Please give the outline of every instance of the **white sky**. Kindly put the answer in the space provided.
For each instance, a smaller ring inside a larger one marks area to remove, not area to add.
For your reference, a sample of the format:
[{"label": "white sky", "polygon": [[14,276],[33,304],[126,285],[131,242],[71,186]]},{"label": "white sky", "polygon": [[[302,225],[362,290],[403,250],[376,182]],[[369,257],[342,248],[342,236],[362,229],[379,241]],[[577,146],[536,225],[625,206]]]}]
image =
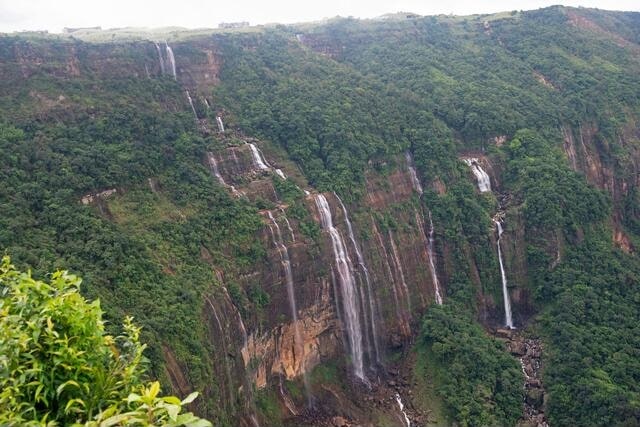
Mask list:
[{"label": "white sky", "polygon": [[612,10],[631,10],[640,11],[640,0],[518,0],[495,0],[491,1],[473,0],[399,0],[393,1],[371,0],[134,0],[0,0],[0,32],[27,30],[47,30],[58,33],[65,27],[101,26],[107,28],[131,26],[144,27],[179,26],[190,28],[215,27],[221,22],[249,21],[252,25],[277,22],[288,23],[311,21],[339,15],[369,18],[392,12],[405,11],[424,15],[441,14],[451,14],[461,15],[516,10],[529,10],[560,3],[570,6],[594,7]]}]

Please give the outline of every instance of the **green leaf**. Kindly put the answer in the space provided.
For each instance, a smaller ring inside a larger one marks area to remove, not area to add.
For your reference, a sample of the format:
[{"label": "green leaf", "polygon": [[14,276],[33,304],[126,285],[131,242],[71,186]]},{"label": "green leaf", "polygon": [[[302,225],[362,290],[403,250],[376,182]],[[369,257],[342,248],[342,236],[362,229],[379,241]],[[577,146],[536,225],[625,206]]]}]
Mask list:
[{"label": "green leaf", "polygon": [[193,392],[186,397],[186,398],[181,401],[182,405],[184,405],[188,404],[192,402],[198,397],[199,393],[196,391],[197,392]]}]

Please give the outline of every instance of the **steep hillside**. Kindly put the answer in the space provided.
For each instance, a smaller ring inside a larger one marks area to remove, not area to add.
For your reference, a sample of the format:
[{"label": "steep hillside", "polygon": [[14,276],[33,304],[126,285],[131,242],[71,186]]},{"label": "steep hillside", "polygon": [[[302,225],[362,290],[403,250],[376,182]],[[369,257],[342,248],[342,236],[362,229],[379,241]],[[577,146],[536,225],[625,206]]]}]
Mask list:
[{"label": "steep hillside", "polygon": [[37,277],[59,266],[83,274],[87,296],[100,298],[108,318],[116,325],[127,314],[141,323],[153,374],[180,394],[201,390],[195,411],[220,425],[493,425],[637,425],[640,421],[639,263],[636,252],[639,240],[640,96],[640,14],[554,7],[537,11],[466,17],[394,16],[384,20],[335,19],[318,25],[282,26],[224,33],[173,31],[163,34],[78,33],[79,38],[30,34],[0,36],[0,159],[0,244],[18,266],[31,268]]}]

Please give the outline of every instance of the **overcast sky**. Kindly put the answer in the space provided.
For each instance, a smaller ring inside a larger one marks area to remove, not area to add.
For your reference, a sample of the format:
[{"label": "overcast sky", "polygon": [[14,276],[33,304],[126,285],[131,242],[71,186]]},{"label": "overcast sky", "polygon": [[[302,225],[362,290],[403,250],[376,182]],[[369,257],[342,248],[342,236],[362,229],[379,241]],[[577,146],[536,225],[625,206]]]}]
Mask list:
[{"label": "overcast sky", "polygon": [[484,1],[478,0],[451,0],[445,1],[423,0],[260,0],[61,0],[0,0],[0,32],[27,30],[47,30],[58,33],[65,27],[101,26],[107,28],[130,26],[143,27],[179,26],[190,28],[215,27],[221,22],[249,21],[252,25],[277,22],[288,23],[311,21],[339,15],[369,18],[392,12],[405,11],[426,15],[435,14],[452,14],[461,15],[516,10],[529,10],[560,3],[566,5],[592,7],[613,10],[631,10],[640,11],[640,0],[592,0],[568,1],[523,0],[519,1],[501,0]]}]

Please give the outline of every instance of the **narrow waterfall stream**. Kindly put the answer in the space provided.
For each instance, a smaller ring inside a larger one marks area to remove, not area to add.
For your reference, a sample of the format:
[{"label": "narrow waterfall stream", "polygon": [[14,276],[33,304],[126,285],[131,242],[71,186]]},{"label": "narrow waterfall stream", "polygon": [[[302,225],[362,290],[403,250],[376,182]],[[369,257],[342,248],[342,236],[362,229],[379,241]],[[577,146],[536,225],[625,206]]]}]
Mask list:
[{"label": "narrow waterfall stream", "polygon": [[[365,279],[366,291],[366,299],[368,300],[368,304],[362,303],[363,310],[366,310],[365,304],[368,305],[371,325],[371,331],[373,338],[375,357],[376,363],[381,364],[381,353],[378,335],[377,316],[376,303],[371,284],[370,276],[363,256],[354,234],[352,225],[346,208],[344,204],[337,194],[333,193],[338,201],[342,209],[349,235],[349,237],[355,250],[359,267],[362,271]],[[361,292],[361,297],[364,301],[364,292]],[[367,317],[364,315],[365,322]],[[366,329],[368,334],[368,326]]]},{"label": "narrow waterfall stream", "polygon": [[484,170],[479,163],[478,158],[467,158],[463,160],[470,168],[472,172],[475,176],[477,181],[479,192],[491,192],[491,187],[490,178],[488,174]]},{"label": "narrow waterfall stream", "polygon": [[288,249],[284,242],[280,227],[271,212],[268,210],[268,217],[270,222],[269,227],[274,244],[278,252],[285,275],[285,280],[292,319],[294,334],[294,359],[303,361],[303,365],[301,367],[307,400],[311,402],[310,384],[304,363],[304,343],[300,329],[298,318],[297,306],[294,287],[293,274]]},{"label": "narrow waterfall stream", "polygon": [[165,42],[166,51],[167,57],[167,59],[169,63],[171,74],[174,78],[175,79],[177,79],[176,67],[175,58],[171,47]]},{"label": "narrow waterfall stream", "polygon": [[211,152],[207,152],[207,160],[210,168],[216,178],[220,184],[224,187],[229,188],[237,198],[243,194],[239,191],[232,185],[227,184],[224,179],[219,170],[218,164],[216,160],[215,155]]},{"label": "narrow waterfall stream", "polygon": [[196,120],[198,120],[198,118],[195,107],[194,106],[193,101],[188,90],[185,90],[187,97],[189,103],[193,113]]},{"label": "narrow waterfall stream", "polygon": [[403,420],[405,424],[406,427],[411,427],[411,423],[406,412],[405,413],[404,405],[399,394],[400,393],[396,393],[394,397],[400,409],[401,413],[403,416]]},{"label": "narrow waterfall stream", "polygon": [[442,306],[443,302],[442,295],[440,289],[440,285],[434,260],[435,256],[435,252],[434,248],[435,242],[434,236],[435,232],[432,217],[431,211],[428,212],[429,221],[429,225],[428,244],[427,248],[429,260],[429,265],[434,285],[436,303]]},{"label": "narrow waterfall stream", "polygon": [[223,122],[221,117],[220,116],[216,116],[216,121],[218,128],[219,132],[223,133],[225,130]]},{"label": "narrow waterfall stream", "polygon": [[161,69],[161,73],[163,76],[166,72],[165,61],[162,55],[161,49],[158,43],[154,43],[155,47],[156,47],[159,59],[160,69]]},{"label": "narrow waterfall stream", "polygon": [[414,189],[419,195],[423,195],[423,188],[418,177],[413,160],[412,156],[411,156],[410,152],[406,152],[405,157],[407,164],[408,171],[411,179],[412,185]]},{"label": "narrow waterfall stream", "polygon": [[510,329],[514,329],[510,299],[508,289],[508,284],[504,265],[501,247],[501,239],[503,232],[502,225],[499,220],[494,220],[497,228],[498,237],[497,242],[497,248],[499,260],[502,283],[503,298],[504,302],[505,318],[505,326]]},{"label": "narrow waterfall stream", "polygon": [[347,252],[345,243],[340,231],[334,227],[331,212],[327,200],[323,194],[316,194],[314,198],[320,217],[322,228],[330,234],[335,264],[338,274],[342,299],[343,310],[342,311],[351,354],[351,360],[355,376],[363,381],[368,382],[364,374],[362,329],[360,319],[356,284],[351,261]]},{"label": "narrow waterfall stream", "polygon": [[261,151],[256,145],[252,143],[248,143],[251,150],[254,165],[260,170],[266,170],[270,169],[270,165],[268,164]]}]

